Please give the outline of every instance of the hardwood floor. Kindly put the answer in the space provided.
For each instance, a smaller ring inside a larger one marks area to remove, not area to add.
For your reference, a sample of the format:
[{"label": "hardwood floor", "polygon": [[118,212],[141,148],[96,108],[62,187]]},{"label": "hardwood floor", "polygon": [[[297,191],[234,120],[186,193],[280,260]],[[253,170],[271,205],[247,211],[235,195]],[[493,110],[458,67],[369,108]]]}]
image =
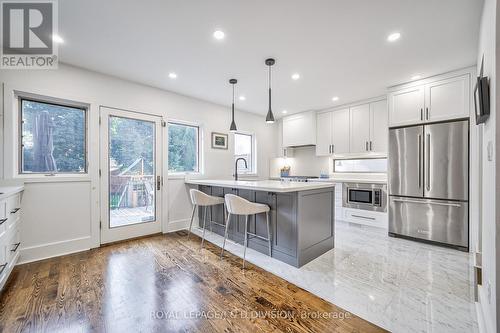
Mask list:
[{"label": "hardwood floor", "polygon": [[249,263],[245,272],[241,268],[241,259],[229,253],[225,254],[224,260],[219,260],[220,249],[207,241],[204,251],[199,251],[200,239],[194,235],[187,240],[185,231],[119,243],[80,253],[23,265],[16,267],[0,299],[0,331],[7,332],[161,332],[165,331],[210,332],[384,332],[380,328],[349,313],[282,279]]}]

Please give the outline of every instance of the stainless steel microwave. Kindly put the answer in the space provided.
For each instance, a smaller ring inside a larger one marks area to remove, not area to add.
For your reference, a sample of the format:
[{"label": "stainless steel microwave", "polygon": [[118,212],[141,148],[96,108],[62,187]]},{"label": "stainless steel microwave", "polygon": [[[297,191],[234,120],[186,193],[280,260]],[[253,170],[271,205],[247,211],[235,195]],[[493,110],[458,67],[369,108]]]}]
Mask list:
[{"label": "stainless steel microwave", "polygon": [[362,183],[343,183],[343,207],[383,212],[386,212],[387,208],[387,194],[386,185],[382,184]]}]

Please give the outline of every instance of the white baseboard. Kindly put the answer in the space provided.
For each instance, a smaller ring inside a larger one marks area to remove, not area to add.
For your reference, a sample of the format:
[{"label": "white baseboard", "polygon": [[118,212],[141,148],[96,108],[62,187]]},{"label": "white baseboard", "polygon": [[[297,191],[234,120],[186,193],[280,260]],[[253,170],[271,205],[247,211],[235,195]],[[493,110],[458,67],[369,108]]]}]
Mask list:
[{"label": "white baseboard", "polygon": [[33,246],[21,248],[21,252],[20,259],[18,264],[22,264],[37,261],[54,257],[88,250],[94,246],[90,235],[85,237],[78,238],[62,241],[49,243]]},{"label": "white baseboard", "polygon": [[[163,233],[169,233],[181,230],[184,230],[189,228],[190,220],[190,218],[185,218],[187,219],[182,219],[168,222],[166,230],[163,231]],[[197,220],[196,217],[194,222],[193,220],[193,224],[197,224]]]}]

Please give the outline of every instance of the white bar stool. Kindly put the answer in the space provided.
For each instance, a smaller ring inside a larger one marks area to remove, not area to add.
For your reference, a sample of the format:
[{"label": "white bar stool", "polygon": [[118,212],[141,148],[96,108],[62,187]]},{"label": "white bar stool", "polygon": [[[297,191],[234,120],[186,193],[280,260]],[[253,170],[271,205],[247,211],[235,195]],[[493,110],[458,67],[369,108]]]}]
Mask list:
[{"label": "white bar stool", "polygon": [[[191,201],[193,205],[192,215],[188,232],[188,239],[191,232],[193,222],[195,213],[197,207],[204,207],[203,230],[201,248],[203,248],[205,237],[205,229],[207,217],[207,208],[211,206],[220,205],[220,204],[224,205],[224,198],[220,197],[212,196],[195,189],[190,189],[190,195]],[[212,231],[212,223],[225,227],[224,224],[212,221],[212,216],[210,216],[210,228]],[[225,211],[223,208],[223,213],[225,216]]]},{"label": "white bar stool", "polygon": [[[233,194],[225,194],[225,200],[228,213],[225,229],[224,238],[221,255],[222,260],[225,244],[227,238],[231,215],[245,215],[245,232],[244,245],[243,268],[245,268],[246,251],[248,242],[248,235],[252,236],[251,239],[256,237],[264,240],[268,242],[269,252],[269,256],[272,256],[270,224],[269,215],[270,207],[267,205],[258,203],[254,203]],[[266,238],[256,234],[248,232],[248,221],[250,215],[260,214],[258,213],[265,213],[266,215],[267,231],[268,237]]]}]

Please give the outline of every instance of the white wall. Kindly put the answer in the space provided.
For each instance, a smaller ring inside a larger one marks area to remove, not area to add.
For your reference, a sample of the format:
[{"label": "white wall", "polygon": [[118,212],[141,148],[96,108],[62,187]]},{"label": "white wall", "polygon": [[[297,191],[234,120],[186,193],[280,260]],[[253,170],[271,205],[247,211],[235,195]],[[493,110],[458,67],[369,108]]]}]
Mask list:
[{"label": "white wall", "polygon": [[[203,132],[204,177],[230,178],[233,170],[233,139],[230,135],[228,150],[211,150],[210,136],[212,131],[228,133],[230,121],[230,110],[225,107],[154,88],[66,65],[60,65],[58,70],[44,70],[30,71],[18,70],[0,70],[0,81],[3,85],[3,109],[0,116],[3,146],[0,156],[0,174],[2,179],[12,179],[15,168],[14,155],[15,138],[13,134],[16,124],[12,121],[16,109],[13,95],[15,90],[86,103],[90,104],[89,131],[90,144],[89,151],[89,174],[81,178],[71,178],[65,181],[26,179],[22,233],[22,261],[29,261],[99,246],[99,182],[98,178],[99,152],[99,129],[98,121],[99,105],[159,115],[167,119],[183,120],[200,124]],[[267,178],[269,174],[269,158],[276,155],[276,147],[273,143],[278,138],[274,126],[266,124],[263,116],[237,111],[235,116],[238,129],[256,134],[258,161],[257,169],[259,178]],[[169,179],[163,193],[164,220],[163,232],[184,228],[189,218],[191,207],[188,200],[186,187],[182,179]],[[231,92],[228,87],[228,101]],[[166,164],[166,153],[163,158]]]},{"label": "white wall", "polygon": [[[496,157],[499,153],[497,127],[500,119],[496,114],[496,96],[497,92],[496,77],[497,56],[496,43],[497,36],[496,32],[498,28],[496,18],[498,8],[496,0],[485,0],[481,22],[478,52],[478,73],[481,65],[481,60],[484,54],[484,75],[490,77],[491,116],[487,123],[481,126],[482,140],[479,145],[482,157],[480,165],[482,178],[480,181],[482,198],[481,208],[482,214],[480,236],[481,241],[483,285],[479,289],[480,318],[484,323],[485,329],[489,332],[496,332],[498,328],[497,322],[500,298],[498,285],[500,277],[499,271],[498,237],[500,226],[499,215],[500,205],[499,186],[497,179],[499,168],[496,164]],[[488,145],[492,146],[494,151],[492,160],[488,160]]]}]

